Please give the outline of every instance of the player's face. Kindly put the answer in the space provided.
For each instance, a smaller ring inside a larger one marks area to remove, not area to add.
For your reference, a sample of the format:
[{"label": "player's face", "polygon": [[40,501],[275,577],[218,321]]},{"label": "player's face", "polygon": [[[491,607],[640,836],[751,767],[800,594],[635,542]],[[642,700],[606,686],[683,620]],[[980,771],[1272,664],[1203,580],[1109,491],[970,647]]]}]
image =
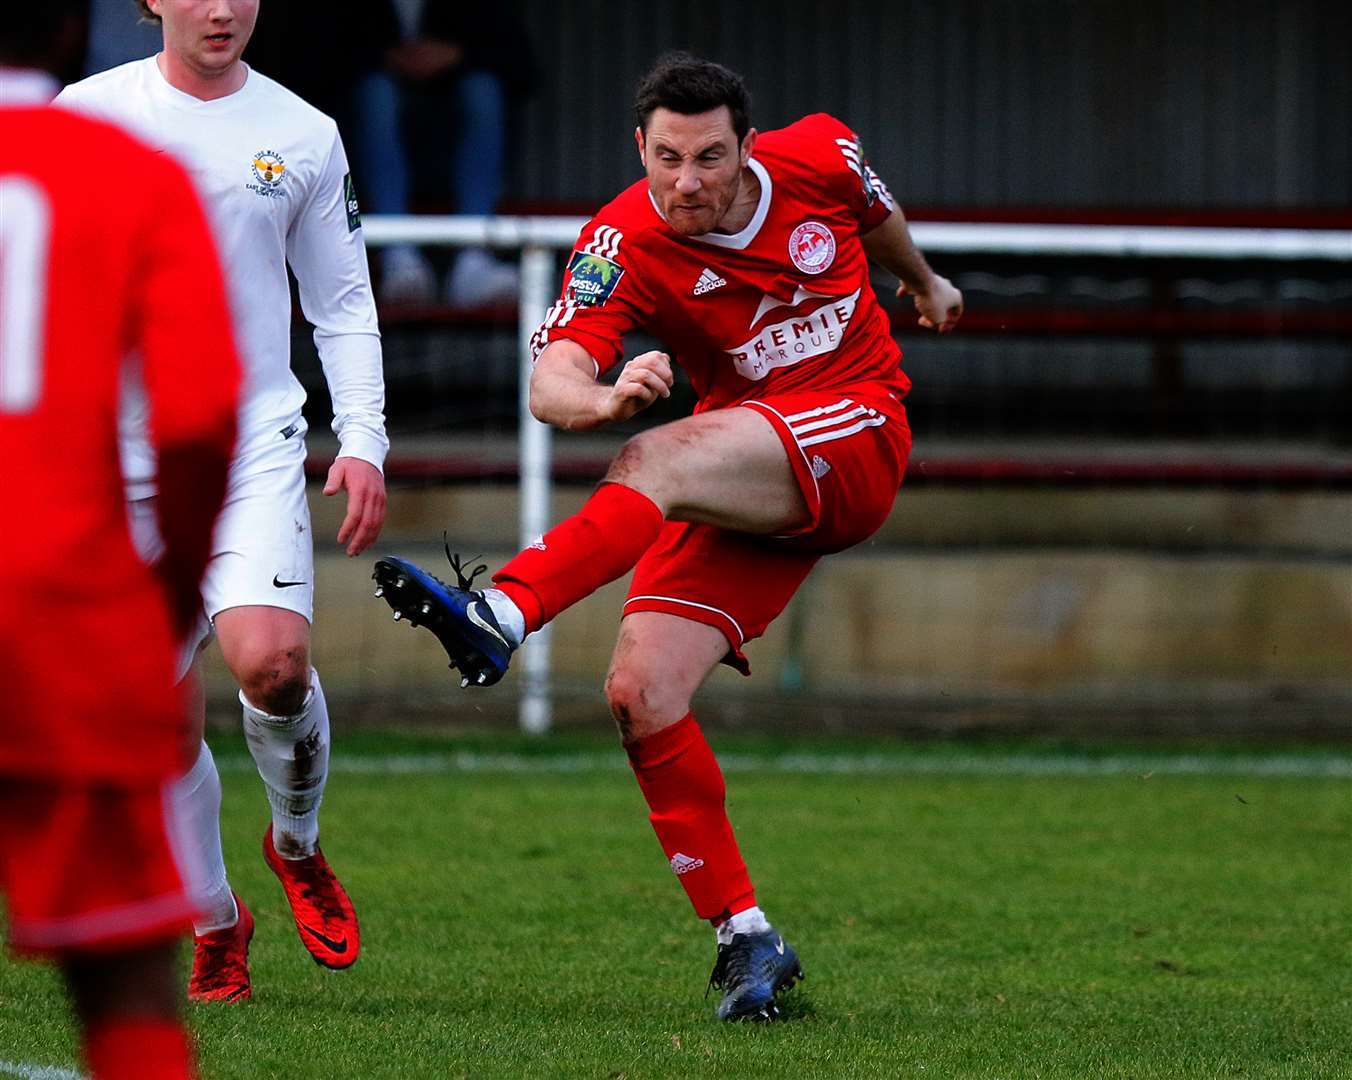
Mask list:
[{"label": "player's face", "polygon": [[701,235],[715,230],[735,200],[754,137],[754,130],[739,145],[727,106],[706,113],[685,115],[659,107],[649,118],[646,130],[640,129],[635,133],[652,195],[670,227],[684,235]]},{"label": "player's face", "polygon": [[239,59],[253,31],[259,8],[259,0],[149,0],[150,8],[161,17],[166,51],[171,53],[195,74],[208,78],[228,72]]}]

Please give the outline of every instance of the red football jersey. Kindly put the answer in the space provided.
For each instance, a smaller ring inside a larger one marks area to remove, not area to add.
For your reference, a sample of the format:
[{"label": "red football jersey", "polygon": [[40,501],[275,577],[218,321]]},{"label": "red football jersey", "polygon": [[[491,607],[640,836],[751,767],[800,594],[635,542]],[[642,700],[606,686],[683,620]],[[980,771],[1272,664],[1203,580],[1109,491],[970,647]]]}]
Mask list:
[{"label": "red football jersey", "polygon": [[[116,438],[116,416],[121,372],[129,352],[140,354],[157,446],[224,466],[233,441],[239,370],[216,250],[190,182],[180,167],[111,126],[48,107],[0,108],[0,460],[10,470],[9,505],[0,545],[0,772],[133,780],[169,776],[182,765],[184,713],[173,679],[174,644],[163,590],[134,552],[127,526]],[[169,508],[206,540],[218,506],[188,497]]]},{"label": "red football jersey", "polygon": [[537,356],[551,340],[568,339],[586,348],[603,372],[621,358],[623,335],[640,327],[662,340],[688,374],[704,411],[782,392],[872,386],[901,398],[911,385],[900,369],[901,353],[891,335],[890,322],[872,290],[861,236],[880,224],[895,207],[890,194],[864,158],[857,136],[833,116],[817,114],[758,137],[749,166],[761,182],[761,197],[753,219],[741,233],[685,237],[669,227],[658,211],[644,179],[628,188],[587,223],[570,258],[560,299],[550,310],[531,342]]}]

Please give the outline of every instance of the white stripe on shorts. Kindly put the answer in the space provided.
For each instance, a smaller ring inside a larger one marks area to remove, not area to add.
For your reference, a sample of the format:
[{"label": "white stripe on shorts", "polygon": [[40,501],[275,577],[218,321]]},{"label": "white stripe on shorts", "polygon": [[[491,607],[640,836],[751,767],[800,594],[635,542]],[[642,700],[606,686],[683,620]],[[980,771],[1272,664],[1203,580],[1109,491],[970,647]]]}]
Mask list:
[{"label": "white stripe on shorts", "polygon": [[881,415],[873,415],[846,428],[830,430],[808,438],[798,440],[800,447],[805,447],[850,436],[857,433],[865,428],[879,426],[885,423],[887,418]]},{"label": "white stripe on shorts", "polygon": [[863,415],[877,415],[875,410],[862,406],[856,406],[854,409],[813,421],[796,424],[791,424],[791,429],[800,442],[802,436],[821,429],[839,426],[850,420]]},{"label": "white stripe on shorts", "polygon": [[688,600],[673,597],[650,595],[631,596],[626,600],[624,606],[641,600],[665,602],[697,608],[717,614],[728,620],[738,634],[741,642],[745,642],[745,635],[741,627],[731,615],[721,609],[708,605]]},{"label": "white stripe on shorts", "polygon": [[854,404],[852,399],[845,398],[835,404],[816,408],[796,414],[789,415],[784,417],[785,421],[791,427],[800,421],[817,417],[829,413],[837,412]]}]

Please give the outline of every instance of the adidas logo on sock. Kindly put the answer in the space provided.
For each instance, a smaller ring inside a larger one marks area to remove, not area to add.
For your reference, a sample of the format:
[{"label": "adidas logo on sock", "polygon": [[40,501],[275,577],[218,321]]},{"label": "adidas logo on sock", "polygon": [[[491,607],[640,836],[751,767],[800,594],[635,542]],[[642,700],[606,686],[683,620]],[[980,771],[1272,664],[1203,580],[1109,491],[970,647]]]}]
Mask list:
[{"label": "adidas logo on sock", "polygon": [[672,856],[670,863],[673,872],[679,876],[703,866],[704,860],[689,857],[679,852]]},{"label": "adidas logo on sock", "polygon": [[693,291],[693,295],[700,296],[727,284],[726,280],[714,273],[710,268],[706,267],[702,271]]}]

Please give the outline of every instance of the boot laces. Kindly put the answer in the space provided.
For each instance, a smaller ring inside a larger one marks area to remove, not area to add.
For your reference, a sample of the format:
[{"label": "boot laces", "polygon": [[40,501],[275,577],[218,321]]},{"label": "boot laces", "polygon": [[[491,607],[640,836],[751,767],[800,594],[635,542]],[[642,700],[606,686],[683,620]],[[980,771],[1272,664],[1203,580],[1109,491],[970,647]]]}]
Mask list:
[{"label": "boot laces", "polygon": [[465,558],[451,552],[447,534],[443,531],[443,545],[448,561],[456,575],[458,587],[463,590],[468,591],[472,590],[475,579],[488,568],[486,563],[473,564],[482,556],[476,556]]},{"label": "boot laces", "polygon": [[737,935],[731,943],[719,944],[715,964],[711,972],[705,994],[706,999],[710,990],[715,989],[733,991],[749,978],[752,952],[743,935]]}]

